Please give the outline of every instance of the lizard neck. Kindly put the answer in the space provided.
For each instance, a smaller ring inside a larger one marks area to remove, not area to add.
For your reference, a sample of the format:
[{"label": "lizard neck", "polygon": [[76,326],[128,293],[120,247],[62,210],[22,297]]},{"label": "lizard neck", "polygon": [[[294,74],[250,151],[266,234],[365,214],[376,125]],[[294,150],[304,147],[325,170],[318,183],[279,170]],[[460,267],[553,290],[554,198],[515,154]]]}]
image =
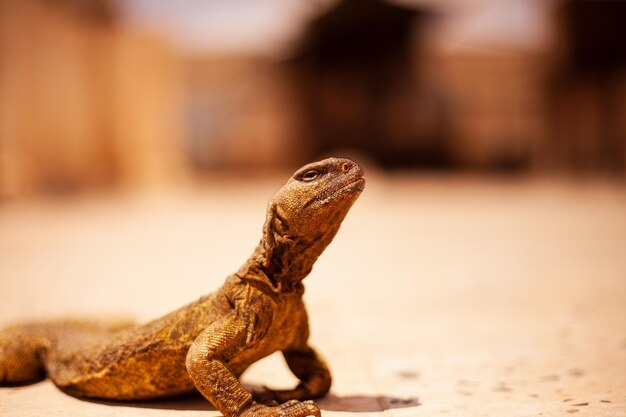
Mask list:
[{"label": "lizard neck", "polygon": [[338,230],[338,225],[311,236],[303,237],[294,237],[275,235],[275,244],[272,250],[268,251],[262,241],[256,248],[253,254],[242,267],[237,274],[243,280],[263,281],[277,292],[289,292],[300,291],[303,287],[301,282],[310,272],[314,263],[331,241]]}]

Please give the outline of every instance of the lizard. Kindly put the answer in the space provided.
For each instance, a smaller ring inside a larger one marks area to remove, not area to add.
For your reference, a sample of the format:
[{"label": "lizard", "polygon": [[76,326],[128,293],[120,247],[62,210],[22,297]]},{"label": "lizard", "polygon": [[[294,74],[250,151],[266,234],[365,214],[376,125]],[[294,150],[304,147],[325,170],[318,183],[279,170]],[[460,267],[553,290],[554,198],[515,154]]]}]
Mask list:
[{"label": "lizard", "polygon": [[[348,211],[363,190],[365,183],[363,169],[353,161],[343,158],[329,158],[303,166],[270,198],[260,242],[249,258],[236,273],[229,276],[218,290],[162,317],[141,325],[116,326],[98,322],[64,321],[37,322],[13,325],[0,331],[0,385],[14,385],[35,382],[47,377],[64,392],[79,397],[116,400],[142,400],[173,396],[197,390],[226,417],[290,417],[321,416],[320,408],[311,400],[324,396],[331,388],[331,374],[324,360],[309,343],[309,326],[303,298],[304,288],[302,281],[308,275],[317,259],[334,237]],[[300,382],[293,389],[248,391],[240,384],[239,377],[251,364],[277,351],[281,351],[288,366]]]}]

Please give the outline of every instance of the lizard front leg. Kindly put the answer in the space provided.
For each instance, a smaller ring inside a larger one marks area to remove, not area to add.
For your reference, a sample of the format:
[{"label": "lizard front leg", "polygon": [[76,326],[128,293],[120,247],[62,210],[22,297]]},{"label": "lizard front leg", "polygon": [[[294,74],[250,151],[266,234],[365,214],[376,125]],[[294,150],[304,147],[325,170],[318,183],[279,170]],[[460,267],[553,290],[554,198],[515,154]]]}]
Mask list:
[{"label": "lizard front leg", "polygon": [[330,389],[332,380],[328,367],[313,348],[307,345],[303,347],[282,351],[288,366],[293,373],[301,382],[293,390],[272,390],[267,388],[263,391],[254,393],[254,398],[258,401],[266,403],[273,401],[281,403],[291,400],[298,400],[300,401],[313,399],[321,397],[327,393]]},{"label": "lizard front leg", "polygon": [[294,417],[321,416],[319,409],[310,401],[303,402],[295,401],[271,407],[256,403],[253,399],[251,394],[244,389],[236,377],[225,364],[225,359],[238,351],[248,348],[251,338],[245,320],[234,316],[226,318],[215,322],[201,333],[195,340],[187,354],[186,365],[189,375],[200,393],[206,398],[226,417]]}]

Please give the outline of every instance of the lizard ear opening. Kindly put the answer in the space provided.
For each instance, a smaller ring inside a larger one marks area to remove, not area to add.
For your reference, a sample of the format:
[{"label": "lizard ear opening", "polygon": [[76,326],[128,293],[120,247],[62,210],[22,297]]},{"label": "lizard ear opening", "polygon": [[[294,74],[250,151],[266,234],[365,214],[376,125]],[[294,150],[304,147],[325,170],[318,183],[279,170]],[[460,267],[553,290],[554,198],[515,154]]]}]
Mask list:
[{"label": "lizard ear opening", "polygon": [[265,221],[263,229],[263,233],[262,244],[264,248],[265,252],[264,267],[269,267],[270,263],[276,244],[274,226],[274,222],[276,218],[276,204],[270,204],[267,211],[266,221]]}]

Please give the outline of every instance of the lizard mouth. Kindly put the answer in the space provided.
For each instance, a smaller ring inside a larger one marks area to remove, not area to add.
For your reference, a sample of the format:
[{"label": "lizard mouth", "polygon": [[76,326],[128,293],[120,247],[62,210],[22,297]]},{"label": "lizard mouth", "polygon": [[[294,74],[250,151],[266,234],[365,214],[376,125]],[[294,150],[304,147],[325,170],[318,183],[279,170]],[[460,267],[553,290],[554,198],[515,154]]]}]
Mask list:
[{"label": "lizard mouth", "polygon": [[333,195],[349,187],[352,187],[360,193],[364,190],[365,183],[365,179],[362,177],[358,177],[344,185],[340,187],[332,193]]},{"label": "lizard mouth", "polygon": [[312,199],[305,203],[304,207],[307,207],[315,203],[321,205],[325,205],[334,199],[338,197],[340,198],[346,196],[356,196],[360,194],[364,189],[365,184],[365,180],[363,176],[358,176],[347,183],[339,187],[325,195],[323,199],[320,200]]}]

